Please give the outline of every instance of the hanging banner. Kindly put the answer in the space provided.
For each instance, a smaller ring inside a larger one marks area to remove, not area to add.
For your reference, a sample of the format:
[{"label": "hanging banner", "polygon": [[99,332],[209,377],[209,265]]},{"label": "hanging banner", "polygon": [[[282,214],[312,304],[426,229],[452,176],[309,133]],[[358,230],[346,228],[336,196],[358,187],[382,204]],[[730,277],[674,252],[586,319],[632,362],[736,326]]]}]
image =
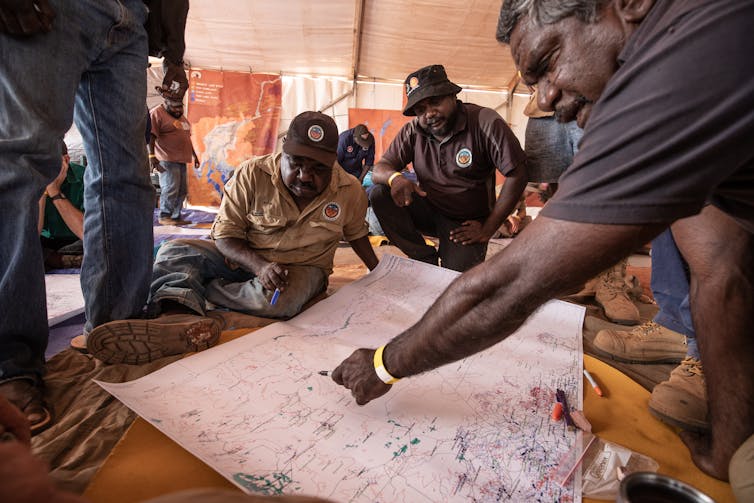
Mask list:
[{"label": "hanging banner", "polygon": [[388,147],[403,125],[413,119],[413,117],[406,117],[398,110],[363,109],[361,108],[349,108],[349,127],[352,128],[359,124],[365,124],[370,132],[374,135],[375,141],[375,163],[379,160],[384,152]]},{"label": "hanging banner", "polygon": [[200,162],[200,169],[188,169],[188,202],[195,205],[216,206],[220,203],[224,184],[232,175],[234,169],[250,157],[272,153],[275,148],[281,112],[282,81],[279,75],[191,69],[189,82],[187,116],[192,126],[192,141]]}]

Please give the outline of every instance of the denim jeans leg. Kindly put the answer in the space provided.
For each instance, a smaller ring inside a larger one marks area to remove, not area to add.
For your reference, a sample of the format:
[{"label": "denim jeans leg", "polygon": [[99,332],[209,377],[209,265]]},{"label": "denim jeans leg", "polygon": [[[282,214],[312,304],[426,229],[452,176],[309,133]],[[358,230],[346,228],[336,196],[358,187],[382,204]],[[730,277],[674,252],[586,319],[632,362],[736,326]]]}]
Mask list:
[{"label": "denim jeans leg", "polygon": [[103,1],[88,0],[82,3],[87,11],[82,19],[74,21],[82,24],[101,19],[106,20],[105,29],[94,31],[88,40],[91,59],[88,68],[83,72],[76,96],[75,119],[83,138],[89,164],[85,174],[84,260],[82,267],[81,281],[85,299],[86,331],[109,321],[140,316],[147,299],[152,268],[153,239],[152,234],[152,209],[154,194],[145,157],[146,153],[144,138],[145,123],[144,106],[146,95],[147,37],[144,27],[146,12],[143,2],[135,0]]},{"label": "denim jeans leg", "polygon": [[462,222],[445,217],[437,212],[435,212],[435,218],[439,243],[440,265],[444,268],[451,269],[456,271],[463,272],[484,261],[487,249],[487,243],[479,243],[468,245],[456,243],[450,240],[450,231],[461,226]]},{"label": "denim jeans leg", "polygon": [[86,39],[91,32],[103,29],[103,19],[89,12],[91,5],[103,3],[99,0],[49,0],[57,15],[51,32],[22,38],[0,34],[0,175],[0,213],[3,219],[0,238],[0,373],[0,380],[21,375],[41,375],[48,336],[43,260],[37,228],[38,201],[47,185],[59,172],[61,155],[60,142],[72,123],[75,93],[81,76],[88,66],[88,52],[93,49]]},{"label": "denim jeans leg", "polygon": [[181,212],[188,193],[187,174],[187,165],[184,163],[180,163],[178,171],[179,173],[179,187],[178,194],[175,205],[172,218],[177,219],[181,219]]},{"label": "denim jeans leg", "polygon": [[253,275],[241,269],[231,269],[212,241],[195,239],[181,239],[168,242],[161,247],[155,259],[154,269],[150,293],[150,314],[158,314],[161,310],[160,303],[164,301],[176,302],[200,314],[205,314],[206,299],[205,288],[206,284],[216,278],[223,278],[235,282],[243,282],[252,279]]},{"label": "denim jeans leg", "polygon": [[160,200],[160,215],[164,217],[177,219],[180,218],[180,213],[183,201],[181,198],[181,167],[185,168],[185,164],[167,161],[159,161],[164,171],[159,174],[161,191]]},{"label": "denim jeans leg", "polygon": [[659,311],[653,320],[657,323],[686,336],[688,340],[688,356],[700,357],[696,348],[695,334],[689,304],[689,283],[687,266],[676,245],[671,232],[668,228],[652,241],[651,262],[651,287],[653,296],[659,307]]}]

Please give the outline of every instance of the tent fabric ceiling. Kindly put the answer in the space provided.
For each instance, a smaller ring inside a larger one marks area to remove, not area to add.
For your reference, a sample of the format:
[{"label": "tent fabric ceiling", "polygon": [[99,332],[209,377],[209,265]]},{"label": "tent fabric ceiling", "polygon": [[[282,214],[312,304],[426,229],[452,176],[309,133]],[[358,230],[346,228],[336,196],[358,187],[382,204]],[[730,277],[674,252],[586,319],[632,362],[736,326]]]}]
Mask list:
[{"label": "tent fabric ceiling", "polygon": [[466,87],[506,89],[517,73],[509,50],[494,39],[500,0],[278,0],[191,0],[186,31],[186,61],[193,67],[230,70],[352,78],[356,63],[358,79],[401,82],[408,73],[425,65],[439,63],[445,65],[451,80]]}]

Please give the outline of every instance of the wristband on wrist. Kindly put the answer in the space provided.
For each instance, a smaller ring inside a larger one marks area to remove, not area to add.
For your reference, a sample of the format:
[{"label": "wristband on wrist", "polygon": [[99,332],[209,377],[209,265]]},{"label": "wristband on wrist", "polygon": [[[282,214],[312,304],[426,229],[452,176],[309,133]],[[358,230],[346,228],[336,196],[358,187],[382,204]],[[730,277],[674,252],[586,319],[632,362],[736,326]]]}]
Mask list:
[{"label": "wristband on wrist", "polygon": [[52,202],[53,201],[60,200],[62,199],[66,199],[65,195],[61,192],[59,192],[59,193],[53,196],[49,196]]},{"label": "wristband on wrist", "polygon": [[149,158],[156,158],[156,155],[154,154],[149,154]]},{"label": "wristband on wrist", "polygon": [[385,346],[383,345],[376,350],[374,354],[374,363],[375,371],[379,379],[386,384],[390,384],[391,385],[400,380],[400,379],[392,376],[386,369],[383,362],[382,357]]},{"label": "wristband on wrist", "polygon": [[387,182],[389,187],[392,187],[392,184],[395,178],[399,176],[403,176],[401,172],[398,171],[394,173],[389,177]]}]

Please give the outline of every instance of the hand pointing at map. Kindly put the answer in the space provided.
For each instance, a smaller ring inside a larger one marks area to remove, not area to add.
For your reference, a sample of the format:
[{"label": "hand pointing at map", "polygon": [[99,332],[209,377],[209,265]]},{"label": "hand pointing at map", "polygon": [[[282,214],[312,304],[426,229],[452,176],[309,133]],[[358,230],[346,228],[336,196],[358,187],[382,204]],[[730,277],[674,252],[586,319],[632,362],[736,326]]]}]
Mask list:
[{"label": "hand pointing at map", "polygon": [[355,351],[332,372],[332,380],[350,390],[358,405],[364,405],[388,392],[392,386],[382,381],[375,370],[374,361],[375,350],[362,348]]}]

